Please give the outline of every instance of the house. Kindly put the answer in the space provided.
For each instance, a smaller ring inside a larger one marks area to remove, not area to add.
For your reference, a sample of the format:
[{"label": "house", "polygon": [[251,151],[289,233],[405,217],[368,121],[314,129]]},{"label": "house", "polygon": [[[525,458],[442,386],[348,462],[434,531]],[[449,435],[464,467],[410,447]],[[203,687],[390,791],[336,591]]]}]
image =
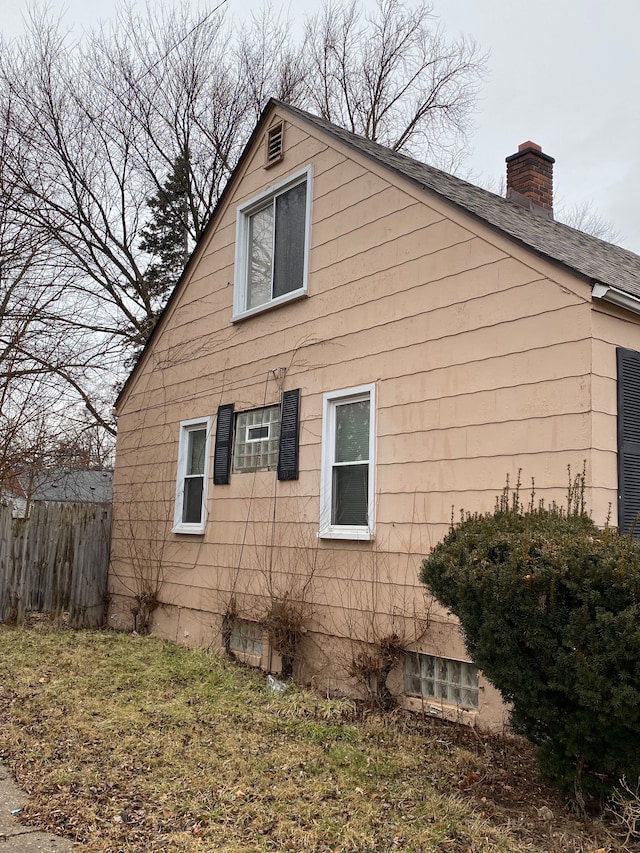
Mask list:
[{"label": "house", "polygon": [[12,518],[24,518],[26,514],[27,504],[27,495],[20,481],[20,478],[12,471],[8,471],[0,484],[0,506],[12,505]]},{"label": "house", "polygon": [[345,131],[298,109],[271,100],[253,134],[210,222],[116,404],[119,428],[115,471],[110,624],[130,630],[142,619],[158,634],[180,642],[212,645],[272,672],[289,672],[324,689],[394,694],[404,705],[490,727],[502,726],[504,710],[498,694],[469,661],[455,620],[428,597],[416,579],[422,557],[441,539],[460,510],[492,510],[497,494],[522,471],[523,491],[535,477],[536,498],[565,501],[569,471],[586,471],[586,500],[595,521],[630,528],[639,509],[637,413],[640,402],[640,257],[553,221],[553,159],[529,142],[508,158],[506,199]]}]

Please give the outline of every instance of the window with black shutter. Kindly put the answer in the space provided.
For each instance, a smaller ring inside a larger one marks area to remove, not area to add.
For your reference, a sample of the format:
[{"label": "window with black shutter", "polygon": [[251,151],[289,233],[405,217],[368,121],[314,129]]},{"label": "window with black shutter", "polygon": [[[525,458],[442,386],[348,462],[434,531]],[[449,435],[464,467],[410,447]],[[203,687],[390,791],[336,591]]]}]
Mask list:
[{"label": "window with black shutter", "polygon": [[281,406],[277,404],[258,409],[245,411],[237,413],[235,417],[235,430],[232,469],[233,472],[252,472],[260,470],[273,470],[277,467],[280,430]]},{"label": "window with black shutter", "polygon": [[632,350],[617,348],[618,430],[618,522],[621,532],[626,533],[633,532],[633,536],[640,536],[640,353]]},{"label": "window with black shutter", "polygon": [[231,471],[240,473],[277,468],[278,480],[298,480],[300,388],[283,392],[281,405],[263,407],[259,409],[235,413],[233,403],[218,407],[214,455],[214,485],[229,484]]}]

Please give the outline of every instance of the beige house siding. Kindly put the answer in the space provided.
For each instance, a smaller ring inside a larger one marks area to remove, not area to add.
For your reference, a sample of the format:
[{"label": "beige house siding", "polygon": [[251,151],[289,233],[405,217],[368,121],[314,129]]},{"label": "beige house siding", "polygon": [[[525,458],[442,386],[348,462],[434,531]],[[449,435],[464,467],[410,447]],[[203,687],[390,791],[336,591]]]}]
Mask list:
[{"label": "beige house siding", "polygon": [[594,426],[593,471],[593,480],[598,486],[594,488],[592,506],[594,517],[598,522],[607,516],[614,527],[618,522],[617,425],[617,375],[616,352],[617,346],[639,351],[640,344],[637,319],[627,311],[594,300],[592,360],[593,368],[593,422]]},{"label": "beige house siding", "polygon": [[[587,466],[588,498],[600,522],[615,491],[615,346],[624,333],[624,318],[592,309],[589,285],[505,238],[448,203],[336,142],[296,124],[286,115],[284,162],[265,171],[261,138],[247,156],[140,365],[120,403],[111,591],[113,624],[131,625],[131,599],[145,572],[155,574],[162,607],[154,613],[154,630],[179,641],[220,645],[222,618],[232,604],[243,618],[263,620],[276,599],[304,600],[305,635],[300,652],[299,673],[321,686],[356,688],[348,673],[363,644],[396,632],[408,647],[444,657],[465,658],[464,646],[450,617],[426,597],[416,579],[421,559],[446,533],[453,511],[491,509],[508,476],[512,484],[522,468],[524,494],[535,476],[537,496],[564,500],[568,465],[576,472]],[[213,486],[210,452],[206,529],[198,537],[172,533],[180,421],[211,416],[214,434],[217,406],[234,402],[236,412],[279,402],[282,389],[301,388],[299,480],[279,483],[273,470],[231,475],[229,485]],[[309,164],[313,167],[308,296],[232,324],[236,206]],[[375,537],[370,543],[318,538],[323,393],[372,383],[376,392]],[[494,690],[482,683],[478,718],[481,724],[501,726],[504,714]],[[401,672],[396,670],[389,682],[402,692]],[[629,342],[637,338],[637,327],[629,325]]]}]

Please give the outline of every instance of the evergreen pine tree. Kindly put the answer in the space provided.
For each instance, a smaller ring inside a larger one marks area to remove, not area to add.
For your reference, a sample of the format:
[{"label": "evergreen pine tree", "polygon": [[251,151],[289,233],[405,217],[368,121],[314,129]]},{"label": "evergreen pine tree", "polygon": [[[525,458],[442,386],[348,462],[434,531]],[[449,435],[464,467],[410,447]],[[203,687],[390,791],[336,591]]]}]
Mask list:
[{"label": "evergreen pine tree", "polygon": [[181,154],[174,160],[173,169],[156,194],[148,199],[147,203],[152,215],[151,221],[141,230],[140,249],[150,255],[151,259],[144,275],[150,301],[156,310],[150,321],[145,337],[150,333],[160,312],[164,306],[168,295],[177,282],[188,259],[190,251],[189,159],[187,154]]}]

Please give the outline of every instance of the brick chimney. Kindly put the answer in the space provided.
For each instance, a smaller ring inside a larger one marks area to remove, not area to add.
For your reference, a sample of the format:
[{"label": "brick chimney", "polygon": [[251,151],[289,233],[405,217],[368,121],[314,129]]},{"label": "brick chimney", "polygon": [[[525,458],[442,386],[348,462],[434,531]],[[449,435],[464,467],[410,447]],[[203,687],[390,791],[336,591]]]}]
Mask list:
[{"label": "brick chimney", "polygon": [[517,153],[506,158],[507,169],[506,194],[507,198],[532,210],[548,218],[553,218],[553,166],[555,159],[543,153],[541,147],[535,143],[528,141],[519,146]]}]

